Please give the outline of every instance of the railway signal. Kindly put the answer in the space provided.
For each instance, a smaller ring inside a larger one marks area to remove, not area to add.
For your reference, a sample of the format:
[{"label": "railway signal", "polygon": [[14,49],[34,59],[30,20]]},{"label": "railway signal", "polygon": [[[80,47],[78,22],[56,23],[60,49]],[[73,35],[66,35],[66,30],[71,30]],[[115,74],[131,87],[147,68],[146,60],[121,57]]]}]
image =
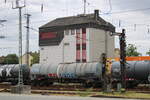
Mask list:
[{"label": "railway signal", "polygon": [[122,88],[126,88],[126,79],[125,81],[126,73],[126,42],[125,29],[122,29],[122,33],[120,33],[110,34],[113,36],[119,36],[120,44],[120,65],[121,71],[120,69],[121,73],[120,80],[122,87]]},{"label": "railway signal", "polygon": [[120,41],[120,59],[121,73],[121,78],[122,88],[126,88],[126,79],[125,81],[126,73],[126,44],[125,33],[125,29],[123,29],[122,32],[119,37]]}]

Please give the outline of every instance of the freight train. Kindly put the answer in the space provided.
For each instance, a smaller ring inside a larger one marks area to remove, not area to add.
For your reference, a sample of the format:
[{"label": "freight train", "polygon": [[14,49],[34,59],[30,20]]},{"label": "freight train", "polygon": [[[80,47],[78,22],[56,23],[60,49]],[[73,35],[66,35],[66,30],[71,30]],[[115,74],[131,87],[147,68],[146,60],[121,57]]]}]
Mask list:
[{"label": "freight train", "polygon": [[[29,70],[29,67],[24,65],[23,67],[22,65],[23,71],[23,76],[25,83],[30,83],[33,85],[41,85],[39,86],[48,85],[46,86],[51,85],[56,82],[63,83],[81,83],[85,85],[85,86],[89,86],[102,85],[103,81],[103,74],[104,70],[103,66],[104,65],[99,62],[94,62],[90,63],[64,63],[56,65],[38,64],[34,64]],[[150,61],[128,61],[126,64],[126,80],[129,85],[130,83],[130,86],[135,86],[139,84],[140,83],[149,83],[150,81]],[[19,68],[18,65],[1,65],[0,68],[0,81],[3,82],[7,81],[8,82],[12,82],[12,84],[17,83],[18,76],[18,72]],[[120,78],[121,73],[120,72],[120,63],[118,62],[113,62],[111,68],[112,82],[117,82]]]}]

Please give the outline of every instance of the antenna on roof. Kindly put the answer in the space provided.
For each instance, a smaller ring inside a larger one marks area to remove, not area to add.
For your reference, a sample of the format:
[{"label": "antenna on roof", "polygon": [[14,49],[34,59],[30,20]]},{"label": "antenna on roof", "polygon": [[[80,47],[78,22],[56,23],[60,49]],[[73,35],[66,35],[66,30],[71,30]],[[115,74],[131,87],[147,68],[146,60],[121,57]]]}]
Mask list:
[{"label": "antenna on roof", "polygon": [[84,16],[86,13],[86,0],[84,0]]},{"label": "antenna on roof", "polygon": [[[3,26],[5,25],[1,24],[7,21],[8,20],[0,20],[0,25]],[[0,34],[0,39],[2,39],[6,38],[4,35]]]}]

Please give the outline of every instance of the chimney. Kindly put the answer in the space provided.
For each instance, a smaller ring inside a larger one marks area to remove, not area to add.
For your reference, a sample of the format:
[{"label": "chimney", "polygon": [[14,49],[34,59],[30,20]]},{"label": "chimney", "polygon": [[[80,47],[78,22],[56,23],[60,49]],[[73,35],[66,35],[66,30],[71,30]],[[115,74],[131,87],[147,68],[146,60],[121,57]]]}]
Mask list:
[{"label": "chimney", "polygon": [[94,10],[94,16],[95,20],[98,20],[99,14],[99,10]]}]

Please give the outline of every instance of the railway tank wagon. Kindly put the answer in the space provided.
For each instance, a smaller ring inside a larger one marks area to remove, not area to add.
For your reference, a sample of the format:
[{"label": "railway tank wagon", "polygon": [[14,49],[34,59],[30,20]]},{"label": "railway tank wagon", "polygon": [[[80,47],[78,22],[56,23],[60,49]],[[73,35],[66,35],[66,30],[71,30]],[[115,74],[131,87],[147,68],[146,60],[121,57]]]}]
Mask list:
[{"label": "railway tank wagon", "polygon": [[58,77],[62,79],[66,82],[75,83],[75,82],[80,83],[94,83],[102,81],[102,64],[101,64],[98,62],[94,62],[92,63],[77,63],[63,64],[59,64],[57,71],[57,73]]},{"label": "railway tank wagon", "polygon": [[[143,84],[148,83],[150,83],[149,76],[150,78],[150,61],[128,61],[126,64],[126,79],[127,83],[129,86],[130,87],[138,85],[138,83],[145,83]],[[114,80],[118,80],[120,75],[121,75],[120,70],[120,62],[114,62],[112,66],[112,75]]]},{"label": "railway tank wagon", "polygon": [[64,63],[56,65],[46,65],[34,64],[31,68],[31,81],[33,84],[34,85],[44,85],[49,84],[54,82],[67,83],[83,83],[87,84],[92,83],[97,83],[102,81],[102,64],[98,63],[100,62],[95,62],[93,63]]},{"label": "railway tank wagon", "polygon": [[47,64],[35,64],[31,67],[30,71],[31,75],[30,73],[31,80],[31,84],[34,85],[40,85],[41,86],[46,85],[50,85],[54,82],[58,80],[57,73],[57,68],[58,66]]},{"label": "railway tank wagon", "polygon": [[[18,80],[19,68],[19,64],[14,64],[12,65],[0,65],[0,82],[12,82],[10,83],[14,85],[17,84]],[[30,70],[28,66],[26,65],[22,65],[23,77],[24,83],[27,84],[30,79],[29,74],[30,74]]]}]

